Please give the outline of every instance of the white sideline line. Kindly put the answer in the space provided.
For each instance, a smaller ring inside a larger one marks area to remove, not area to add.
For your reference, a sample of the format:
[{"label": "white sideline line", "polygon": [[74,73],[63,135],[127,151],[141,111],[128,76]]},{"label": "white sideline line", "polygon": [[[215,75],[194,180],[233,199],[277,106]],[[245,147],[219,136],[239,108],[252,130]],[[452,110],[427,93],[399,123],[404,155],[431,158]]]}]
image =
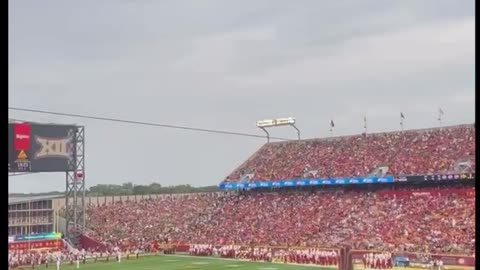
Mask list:
[{"label": "white sideline line", "polygon": [[334,266],[330,267],[320,266],[322,265],[304,264],[291,263],[275,262],[256,261],[252,261],[245,259],[239,259],[223,258],[204,256],[198,256],[170,254],[169,255],[163,254],[161,254],[158,256],[173,257],[189,258],[196,259],[207,259],[214,260],[229,261],[233,262],[237,261],[238,262],[257,263],[276,264],[283,264],[301,266],[309,267],[322,268],[337,268]]},{"label": "white sideline line", "polygon": [[199,265],[206,265],[210,263],[208,262],[192,262],[192,264]]},{"label": "white sideline line", "polygon": [[[180,255],[178,254],[167,254],[143,253],[138,255],[141,257],[156,257],[154,256],[163,257],[175,257],[182,258],[199,259],[216,260],[221,261],[240,262],[253,263],[276,264],[281,264],[301,266],[307,267],[322,268],[339,268],[335,266],[329,267],[319,265],[305,264],[290,263],[276,262],[253,261],[246,259],[221,258],[217,257],[203,256]],[[87,257],[87,261],[92,261],[95,259],[92,257]],[[98,260],[105,259],[105,257],[98,257]],[[131,255],[130,258],[135,258],[135,255]],[[169,260],[172,262],[175,260]],[[114,257],[112,261],[114,261]]]}]

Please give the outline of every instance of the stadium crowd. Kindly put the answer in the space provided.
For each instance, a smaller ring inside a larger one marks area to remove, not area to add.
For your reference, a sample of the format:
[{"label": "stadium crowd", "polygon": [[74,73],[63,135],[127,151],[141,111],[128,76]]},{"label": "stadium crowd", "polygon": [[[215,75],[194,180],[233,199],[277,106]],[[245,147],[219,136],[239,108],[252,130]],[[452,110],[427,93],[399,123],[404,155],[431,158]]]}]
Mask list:
[{"label": "stadium crowd", "polygon": [[348,190],[338,189],[328,190],[257,192],[221,195],[215,193],[203,195],[176,198],[120,202],[110,205],[88,208],[89,224],[93,230],[88,233],[90,237],[108,246],[118,246],[124,250],[141,249],[167,240],[176,243],[194,243],[206,245],[263,245],[276,246],[280,245],[329,247],[347,244],[356,249],[372,249],[379,250],[463,254],[472,254],[475,250],[475,197],[465,195],[474,193],[474,188],[451,188],[440,196],[430,192],[413,192],[408,196],[385,195],[382,191]]},{"label": "stadium crowd", "polygon": [[23,249],[9,249],[8,254],[8,261],[9,269],[19,268],[20,267],[31,266],[32,270],[39,266],[45,266],[46,269],[51,265],[57,264],[58,265],[76,265],[78,270],[80,264],[85,264],[89,260],[93,262],[102,261],[107,261],[105,262],[114,261],[121,262],[123,256],[126,259],[134,258],[138,259],[140,254],[140,250],[129,250],[126,252],[122,252],[118,247],[114,247],[108,251],[98,251],[91,249],[78,249],[66,245],[55,248],[36,248],[21,250]]},{"label": "stadium crowd", "polygon": [[247,179],[257,181],[280,180],[317,177],[318,178],[366,176],[381,166],[388,167],[387,174],[396,176],[403,175],[443,173],[455,170],[459,161],[466,161],[471,164],[465,170],[474,171],[475,167],[475,133],[473,124],[424,130],[412,130],[399,132],[354,135],[353,136],[273,143],[266,144],[255,154],[224,180],[227,182],[234,182]]},{"label": "stadium crowd", "polygon": [[[332,249],[306,248],[296,248],[298,249],[281,247],[251,247],[236,245],[226,245],[222,246],[208,245],[191,245],[188,253],[192,256],[218,256],[222,258],[228,258],[245,259],[255,261],[280,262],[304,264],[313,264],[327,266],[333,266],[338,265],[339,254],[337,250]],[[379,264],[381,258],[387,259],[387,253],[372,253],[365,256],[365,258],[371,258],[372,264],[374,261],[374,256],[377,259]],[[391,253],[389,253],[390,257],[391,259]],[[381,269],[387,269],[386,267]]]},{"label": "stadium crowd", "polygon": [[[365,258],[364,265],[384,264],[384,269],[391,267],[391,252],[441,253],[470,255],[475,253],[475,188],[469,184],[440,183],[435,187],[431,184],[414,187],[396,183],[353,186],[298,188],[202,193],[122,201],[100,205],[89,205],[87,211],[88,232],[84,235],[99,245],[83,247],[82,253],[63,250],[55,251],[9,251],[9,266],[49,264],[59,258],[72,264],[74,259],[88,255],[94,258],[106,256],[107,260],[123,252],[128,256],[142,252],[153,252],[173,244],[187,246],[190,255],[203,256],[217,255],[223,257],[267,261],[277,261],[326,265],[335,265],[337,256],[332,248],[348,245],[357,250],[375,250],[380,252]],[[266,144],[251,158],[229,177],[227,181],[235,181],[247,175],[253,180],[291,179],[296,178],[367,176],[373,169],[386,166],[390,175],[426,174],[465,171],[472,172],[475,168],[475,138],[473,125],[463,125],[448,128],[363,135],[335,138]],[[292,247],[306,247],[300,250]]]},{"label": "stadium crowd", "polygon": [[[439,184],[435,187],[413,187],[397,183],[368,186],[259,190],[226,193],[222,192],[204,193],[116,202],[112,204],[89,205],[87,212],[88,237],[106,248],[102,250],[85,247],[83,251],[51,250],[9,251],[9,266],[30,265],[47,265],[58,260],[72,263],[79,258],[105,257],[107,261],[124,252],[128,255],[158,251],[162,243],[190,246],[188,252],[192,255],[247,259],[258,261],[275,261],[327,265],[337,265],[334,249],[327,250],[318,248],[331,248],[349,245],[354,249],[383,251],[365,257],[363,263],[373,269],[376,264],[387,270],[391,265],[391,252],[409,252],[471,255],[475,253],[475,189],[470,185]],[[373,134],[334,138],[267,144],[230,176],[228,181],[236,181],[246,175],[253,176],[248,180],[263,180],[300,178],[365,176],[381,166],[388,167],[387,175],[402,175],[456,172],[460,169],[470,172],[475,170],[475,138],[473,124],[437,129]],[[27,218],[22,216],[13,220],[17,222]],[[300,246],[305,249],[293,249]]]},{"label": "stadium crowd", "polygon": [[19,266],[31,265],[33,269],[36,266],[45,265],[47,269],[49,264],[54,264],[58,260],[64,263],[68,263],[72,264],[78,259],[84,262],[87,254],[85,250],[69,250],[61,248],[62,249],[41,249],[19,250],[9,250],[8,259],[9,268],[15,268]]},{"label": "stadium crowd", "polygon": [[[470,185],[460,187],[448,186],[415,189],[407,186],[377,184],[370,187],[341,187],[298,189],[257,190],[226,193],[221,192],[116,202],[108,205],[90,206],[87,211],[87,221],[90,229],[86,235],[108,249],[117,248],[124,250],[157,250],[160,243],[190,244],[190,254],[207,255],[218,253],[222,256],[257,256],[244,250],[215,250],[215,245],[251,246],[275,246],[336,247],[349,244],[354,249],[396,252],[445,253],[454,254],[475,254],[475,189]],[[472,172],[475,167],[475,137],[473,124],[437,129],[409,131],[267,144],[230,176],[228,181],[235,181],[246,175],[252,176],[249,180],[264,180],[315,177],[339,177],[368,176],[374,168],[388,167],[387,175],[402,175],[456,172]],[[255,254],[273,258],[267,249],[261,249]]]},{"label": "stadium crowd", "polygon": [[211,218],[210,214],[213,213],[221,199],[217,199],[217,193],[212,193],[198,196],[190,196],[179,198],[175,197],[171,197],[159,199],[148,199],[137,201],[122,201],[109,205],[104,205],[97,207],[90,207],[87,211],[88,224],[95,230],[89,231],[87,235],[94,239],[101,239],[100,243],[108,247],[119,247],[124,250],[133,248],[148,249],[153,249],[152,245],[152,241],[161,242],[165,242],[169,236],[179,236],[188,232],[195,223],[204,221],[208,222]]}]

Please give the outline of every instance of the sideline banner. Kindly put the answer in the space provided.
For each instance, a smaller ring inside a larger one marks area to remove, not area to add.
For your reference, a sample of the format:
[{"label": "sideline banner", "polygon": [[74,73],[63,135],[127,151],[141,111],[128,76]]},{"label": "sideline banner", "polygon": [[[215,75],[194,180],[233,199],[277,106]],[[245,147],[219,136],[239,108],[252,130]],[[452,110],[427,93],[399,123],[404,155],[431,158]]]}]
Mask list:
[{"label": "sideline banner", "polygon": [[267,188],[290,187],[310,186],[331,185],[338,185],[361,184],[391,183],[395,182],[392,176],[386,176],[384,177],[361,177],[347,178],[325,179],[302,179],[296,180],[274,181],[258,181],[249,183],[235,182],[230,183],[228,182],[223,182],[219,184],[219,188],[224,190],[235,189]]},{"label": "sideline banner", "polygon": [[449,173],[445,174],[441,174],[423,175],[415,175],[399,177],[395,180],[400,182],[407,181],[412,182],[433,181],[449,181],[470,180],[474,180],[475,178],[475,173]]},{"label": "sideline banner", "polygon": [[9,243],[8,245],[8,249],[11,250],[24,250],[30,249],[51,248],[57,248],[62,247],[63,244],[61,240],[43,240],[45,241],[19,242]]},{"label": "sideline banner", "polygon": [[54,232],[50,233],[43,233],[28,235],[18,235],[14,236],[14,241],[12,242],[19,242],[32,241],[51,240],[56,240],[61,239],[61,233],[57,233]]},{"label": "sideline banner", "polygon": [[[439,259],[443,261],[445,265],[454,266],[471,267],[475,267],[475,257],[471,256],[457,255],[435,254],[428,254],[412,253],[393,253],[392,257],[401,257],[408,258],[411,264],[416,264],[420,265],[424,263],[424,257],[430,257],[433,259]],[[352,250],[352,256],[354,260],[359,261],[363,260],[363,255],[367,253],[379,253],[375,251]]]}]

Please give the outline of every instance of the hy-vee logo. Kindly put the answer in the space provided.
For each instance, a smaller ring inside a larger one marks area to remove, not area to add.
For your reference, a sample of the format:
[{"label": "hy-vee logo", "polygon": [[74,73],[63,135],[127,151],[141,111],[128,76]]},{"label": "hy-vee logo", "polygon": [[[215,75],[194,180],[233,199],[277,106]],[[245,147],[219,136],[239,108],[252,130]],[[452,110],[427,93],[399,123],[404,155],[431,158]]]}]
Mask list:
[{"label": "hy-vee logo", "polygon": [[39,145],[39,150],[35,153],[34,157],[35,159],[50,158],[61,158],[70,159],[73,155],[71,148],[72,139],[69,137],[57,139],[51,138],[47,138],[35,136],[35,140]]}]

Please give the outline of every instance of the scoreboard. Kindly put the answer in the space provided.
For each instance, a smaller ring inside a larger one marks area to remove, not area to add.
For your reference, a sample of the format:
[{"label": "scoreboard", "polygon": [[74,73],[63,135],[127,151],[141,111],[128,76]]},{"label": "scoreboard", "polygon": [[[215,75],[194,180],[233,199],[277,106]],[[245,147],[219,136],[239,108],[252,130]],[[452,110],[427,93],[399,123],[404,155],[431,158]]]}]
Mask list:
[{"label": "scoreboard", "polygon": [[77,127],[72,125],[57,125],[30,123],[9,123],[8,129],[9,151],[9,156],[8,160],[9,172],[44,172],[73,171],[75,167],[76,135]]}]

